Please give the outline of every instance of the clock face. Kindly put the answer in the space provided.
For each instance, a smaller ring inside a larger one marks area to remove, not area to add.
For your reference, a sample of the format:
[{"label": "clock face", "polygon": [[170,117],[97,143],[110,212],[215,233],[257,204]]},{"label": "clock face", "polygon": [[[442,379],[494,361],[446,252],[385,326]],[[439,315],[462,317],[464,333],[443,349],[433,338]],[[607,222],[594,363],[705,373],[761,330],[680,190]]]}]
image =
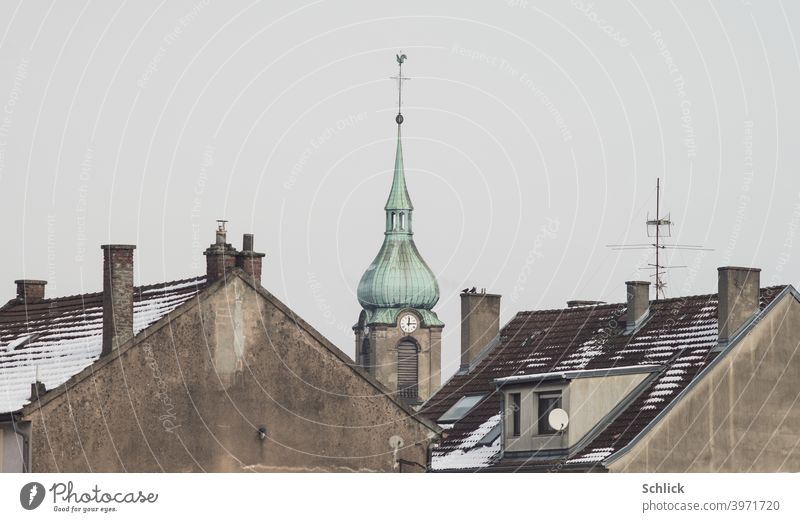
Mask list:
[{"label": "clock face", "polygon": [[410,333],[414,332],[417,328],[418,324],[417,318],[413,315],[409,314],[404,314],[400,319],[400,327],[402,331],[406,333]]}]

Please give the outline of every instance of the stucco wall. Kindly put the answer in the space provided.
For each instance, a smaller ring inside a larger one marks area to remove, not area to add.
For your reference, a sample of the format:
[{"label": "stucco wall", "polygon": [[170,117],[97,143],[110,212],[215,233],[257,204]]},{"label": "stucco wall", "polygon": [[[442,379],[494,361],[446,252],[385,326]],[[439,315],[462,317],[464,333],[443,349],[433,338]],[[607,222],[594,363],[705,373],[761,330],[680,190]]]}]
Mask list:
[{"label": "stucco wall", "polygon": [[571,380],[568,410],[570,421],[568,429],[568,445],[572,446],[576,444],[605,416],[615,407],[646,378],[649,374],[633,374],[583,378]]},{"label": "stucco wall", "polygon": [[610,471],[649,472],[750,472],[800,471],[800,360],[800,305],[793,296],[787,294],[728,354],[647,434],[627,453],[610,464]]},{"label": "stucco wall", "polygon": [[[263,297],[237,277],[195,307],[109,361],[95,363],[90,375],[41,407],[27,412],[32,424],[31,446],[33,471],[200,471],[284,470],[299,471],[375,470],[392,471],[393,460],[388,440],[391,435],[399,435],[407,442],[399,457],[424,464],[430,431],[407,414],[290,317],[281,306]],[[257,429],[263,425],[267,431],[266,441],[259,440]]]},{"label": "stucco wall", "polygon": [[23,437],[16,433],[11,423],[0,423],[0,472],[19,472],[23,471]]}]

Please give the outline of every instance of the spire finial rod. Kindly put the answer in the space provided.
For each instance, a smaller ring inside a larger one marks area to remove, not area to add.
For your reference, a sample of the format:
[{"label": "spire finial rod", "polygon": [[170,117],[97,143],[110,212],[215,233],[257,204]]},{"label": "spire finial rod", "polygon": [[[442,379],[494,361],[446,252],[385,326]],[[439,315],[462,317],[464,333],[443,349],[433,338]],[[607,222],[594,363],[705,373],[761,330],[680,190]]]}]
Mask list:
[{"label": "spire finial rod", "polygon": [[402,101],[402,82],[405,80],[409,80],[412,78],[403,77],[402,72],[402,65],[407,58],[407,56],[401,52],[395,56],[398,64],[398,76],[390,78],[398,80],[398,113],[396,117],[396,121],[398,125],[402,124],[403,118],[401,111]]}]

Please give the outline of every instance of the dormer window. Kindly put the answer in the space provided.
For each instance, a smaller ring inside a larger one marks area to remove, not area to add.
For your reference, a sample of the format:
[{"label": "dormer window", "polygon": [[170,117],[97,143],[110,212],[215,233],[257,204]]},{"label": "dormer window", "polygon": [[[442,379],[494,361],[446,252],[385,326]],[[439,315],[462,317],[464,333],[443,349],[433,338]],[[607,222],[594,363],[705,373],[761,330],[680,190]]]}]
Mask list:
[{"label": "dormer window", "polygon": [[[504,397],[503,424],[503,451],[507,453],[524,452],[567,452],[578,444],[607,418],[620,412],[654,379],[661,367],[657,365],[641,365],[637,366],[618,366],[614,368],[569,370],[535,374],[510,376],[494,380]],[[559,424],[551,427],[549,414],[558,409],[564,410],[553,420]]]},{"label": "dormer window", "polygon": [[484,395],[467,395],[460,399],[437,420],[438,423],[454,423],[460,420],[480,402]]}]

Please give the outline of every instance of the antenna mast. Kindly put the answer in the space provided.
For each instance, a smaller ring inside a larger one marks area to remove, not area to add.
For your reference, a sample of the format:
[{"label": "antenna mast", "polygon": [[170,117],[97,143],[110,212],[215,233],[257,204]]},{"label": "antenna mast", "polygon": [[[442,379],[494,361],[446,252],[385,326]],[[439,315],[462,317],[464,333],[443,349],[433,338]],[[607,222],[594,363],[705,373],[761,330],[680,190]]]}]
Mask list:
[{"label": "antenna mast", "polygon": [[648,237],[656,239],[654,243],[606,245],[614,250],[625,250],[648,249],[653,248],[655,252],[655,264],[649,263],[646,268],[653,270],[653,274],[655,290],[655,301],[666,297],[666,283],[663,277],[666,273],[666,269],[677,268],[686,268],[685,264],[668,266],[661,264],[660,251],[665,249],[707,251],[714,250],[700,245],[662,244],[663,237],[671,237],[672,222],[669,213],[662,217],[660,213],[660,178],[657,178],[656,191],[656,213],[654,219],[647,218],[646,223]]},{"label": "antenna mast", "polygon": [[664,218],[660,218],[660,178],[657,178],[656,195],[656,214],[655,219],[646,221],[648,228],[648,237],[654,237],[650,233],[650,226],[655,227],[654,235],[655,239],[655,257],[654,272],[656,299],[661,295],[665,297],[665,290],[666,284],[661,277],[666,273],[661,270],[664,268],[659,261],[659,251],[662,247],[661,242],[661,226],[666,227],[666,237],[670,237],[672,223],[668,215]]}]

